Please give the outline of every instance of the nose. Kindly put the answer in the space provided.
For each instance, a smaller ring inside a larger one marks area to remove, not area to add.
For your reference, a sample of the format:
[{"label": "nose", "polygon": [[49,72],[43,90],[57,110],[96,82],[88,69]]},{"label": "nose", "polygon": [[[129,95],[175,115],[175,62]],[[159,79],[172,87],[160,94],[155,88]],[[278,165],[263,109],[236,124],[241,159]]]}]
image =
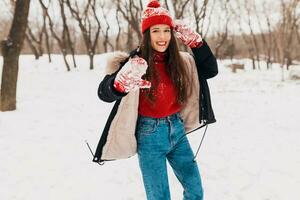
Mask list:
[{"label": "nose", "polygon": [[159,39],[165,39],[167,35],[165,32],[160,32],[159,37]]}]

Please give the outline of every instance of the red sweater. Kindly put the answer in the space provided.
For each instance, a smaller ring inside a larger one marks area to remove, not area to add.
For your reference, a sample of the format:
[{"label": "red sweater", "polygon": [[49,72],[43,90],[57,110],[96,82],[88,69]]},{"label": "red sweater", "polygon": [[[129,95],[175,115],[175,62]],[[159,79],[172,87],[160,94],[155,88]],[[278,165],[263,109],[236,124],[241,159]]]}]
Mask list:
[{"label": "red sweater", "polygon": [[180,104],[177,103],[177,99],[176,90],[174,85],[171,79],[168,75],[166,71],[166,67],[165,62],[165,53],[155,52],[154,59],[154,66],[156,70],[159,77],[159,81],[156,92],[154,90],[155,101],[156,102],[152,103],[147,99],[146,95],[148,90],[140,90],[139,103],[138,113],[143,116],[155,118],[160,118],[168,116],[177,112],[181,109]]}]

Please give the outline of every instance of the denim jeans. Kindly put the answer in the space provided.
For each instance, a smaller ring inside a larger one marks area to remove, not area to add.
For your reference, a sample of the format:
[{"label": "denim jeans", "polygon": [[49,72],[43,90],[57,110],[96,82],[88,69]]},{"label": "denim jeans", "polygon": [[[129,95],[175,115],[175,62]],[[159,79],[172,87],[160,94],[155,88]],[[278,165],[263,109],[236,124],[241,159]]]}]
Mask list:
[{"label": "denim jeans", "polygon": [[185,133],[183,121],[178,113],[177,113],[164,118],[152,118],[139,116],[136,131],[138,146],[138,155],[139,163],[143,178],[146,195],[148,200],[170,200],[170,195],[167,171],[167,165],[166,161],[167,159],[184,190],[183,195],[184,200],[203,200],[203,193],[200,175],[198,170],[197,163],[192,160],[194,156]]}]

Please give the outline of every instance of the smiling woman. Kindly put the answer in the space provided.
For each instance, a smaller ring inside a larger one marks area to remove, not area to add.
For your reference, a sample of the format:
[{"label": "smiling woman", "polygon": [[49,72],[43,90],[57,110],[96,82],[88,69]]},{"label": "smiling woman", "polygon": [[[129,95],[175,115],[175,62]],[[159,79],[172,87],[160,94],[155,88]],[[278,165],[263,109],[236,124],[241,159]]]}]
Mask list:
[{"label": "smiling woman", "polygon": [[151,45],[153,49],[159,52],[165,52],[169,45],[171,37],[171,31],[170,26],[163,24],[159,24],[151,27],[150,28]]},{"label": "smiling woman", "polygon": [[[109,160],[131,157],[137,153],[146,193],[148,200],[170,200],[170,195],[166,161],[168,161],[184,190],[184,199],[197,200],[203,200],[203,192],[200,173],[186,134],[196,130],[208,124],[216,121],[211,107],[209,91],[206,79],[213,77],[218,73],[216,60],[207,44],[199,34],[181,24],[175,24],[168,11],[160,6],[159,1],[152,0],[143,12],[141,26],[143,35],[140,47],[132,51],[129,55],[117,53],[107,65],[108,71],[113,73],[108,73],[101,82],[98,89],[98,95],[101,100],[108,102],[116,101],[108,119],[97,147],[93,162],[102,163]],[[176,37],[192,49],[193,56],[185,52],[179,52]]]}]

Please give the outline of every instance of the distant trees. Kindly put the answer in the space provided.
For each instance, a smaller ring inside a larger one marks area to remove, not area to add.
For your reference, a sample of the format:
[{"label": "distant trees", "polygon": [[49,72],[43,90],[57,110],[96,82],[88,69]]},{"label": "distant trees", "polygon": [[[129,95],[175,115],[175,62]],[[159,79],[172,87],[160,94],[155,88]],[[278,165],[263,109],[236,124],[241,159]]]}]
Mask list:
[{"label": "distant trees", "polygon": [[300,1],[298,0],[294,0],[288,1],[280,0],[280,10],[282,18],[275,28],[275,42],[278,53],[278,60],[281,64],[283,66],[285,65],[287,69],[288,69],[294,59],[294,55],[291,53],[295,50],[291,47],[295,46],[292,43],[297,42],[296,38],[299,31],[300,17]]},{"label": "distant trees", "polygon": [[[268,70],[271,67],[273,62],[281,63],[282,69],[287,68],[291,65],[293,60],[300,60],[300,44],[297,33],[299,33],[300,15],[300,0],[290,0],[270,1],[262,0],[258,2],[256,1],[233,0],[229,2],[233,8],[234,17],[233,20],[237,22],[239,31],[230,37],[235,37],[235,41],[234,45],[239,52],[238,57],[249,57],[252,61],[253,69],[260,69],[260,60],[266,61]],[[241,35],[242,41],[239,40]]]},{"label": "distant trees", "polygon": [[62,25],[62,30],[60,35],[59,36],[58,29],[55,29],[54,24],[52,17],[49,13],[48,9],[51,2],[51,0],[48,1],[48,5],[47,5],[42,1],[44,0],[39,0],[39,2],[42,8],[44,16],[45,16],[45,20],[47,19],[49,26],[48,26],[52,35],[52,36],[56,41],[63,57],[67,70],[70,71],[71,69],[69,62],[67,59],[68,49],[69,49],[72,55],[74,67],[76,67],[76,63],[74,55],[75,53],[72,43],[69,28],[67,22],[65,11],[65,6],[62,0],[59,0],[59,6],[60,14]]},{"label": "distant trees", "polygon": [[[197,31],[201,34],[204,39],[208,40],[217,58],[248,58],[252,60],[253,69],[259,69],[260,60],[266,61],[269,69],[274,62],[278,62],[286,68],[296,59],[300,60],[300,22],[299,15],[300,5],[299,0],[281,0],[275,1],[263,0],[257,1],[235,0],[160,0],[161,5],[167,8],[176,19],[183,19]],[[28,25],[24,52],[34,54],[37,60],[43,54],[47,53],[51,62],[51,53],[61,53],[65,61],[66,69],[70,70],[77,65],[74,54],[86,54],[90,59],[90,69],[94,68],[93,62],[95,54],[117,50],[129,51],[138,46],[142,36],[140,26],[142,11],[148,2],[144,0],[117,0],[113,1],[97,0],[32,0],[35,4],[35,9],[40,10],[40,18],[32,14],[29,19],[31,23]],[[72,56],[72,63],[67,58],[68,54]],[[2,0],[6,6],[10,0]],[[4,28],[5,24],[0,20],[0,26]]]},{"label": "distant trees", "polygon": [[[228,0],[219,0],[219,6],[220,12],[218,12],[217,17],[218,20],[217,21],[219,26],[222,27],[220,30],[216,31],[214,38],[215,42],[215,56],[218,58],[220,58],[222,54],[225,56],[225,50],[224,48],[223,53],[221,50],[224,45],[226,45],[226,41],[228,40],[229,35],[229,31],[230,27],[229,24],[231,20],[232,16],[232,13],[231,8],[228,2],[230,1]],[[232,51],[232,57],[234,52],[235,51]]]},{"label": "distant trees", "polygon": [[27,19],[29,10],[30,0],[16,0],[15,3],[15,9],[13,17],[13,21],[11,26],[10,31],[6,39],[1,41],[1,50],[3,58],[3,67],[1,87],[0,96],[0,105],[1,111],[8,111],[16,109],[16,93],[18,76],[19,60],[19,56],[22,48],[26,33],[27,23]]},{"label": "distant trees", "polygon": [[99,1],[93,0],[87,0],[83,6],[83,9],[80,9],[79,4],[77,1],[73,1],[73,5],[70,0],[65,0],[65,2],[69,9],[73,17],[76,21],[77,22],[81,32],[86,49],[86,52],[90,59],[90,69],[93,69],[94,67],[93,61],[96,50],[101,29],[101,23],[97,14],[98,10],[98,7],[97,2]]},{"label": "distant trees", "polygon": [[[143,6],[142,0],[130,0],[126,1],[122,0],[118,0],[113,4],[115,4],[117,9],[116,10],[117,14],[121,14],[121,16],[125,21],[127,25],[127,29],[125,26],[125,33],[127,30],[127,49],[131,49],[135,47],[138,44],[137,41],[141,41],[142,36],[141,33],[140,23],[142,14]],[[134,39],[137,38],[138,40]]]},{"label": "distant trees", "polygon": [[[1,54],[3,58],[3,67],[0,96],[0,107],[2,111],[14,110],[16,106],[16,91],[18,75],[18,60],[25,38],[26,42],[22,52],[34,54],[36,59],[46,53],[51,63],[51,53],[60,53],[63,57],[67,71],[77,67],[74,54],[86,54],[90,61],[89,68],[94,70],[94,54],[117,50],[129,51],[138,46],[142,38],[140,24],[142,12],[148,2],[143,0],[117,0],[113,1],[99,0],[31,0],[35,12],[29,15],[29,6],[30,0],[1,0],[0,7],[6,7],[5,14],[0,15],[0,26]],[[296,60],[300,61],[300,0],[283,0],[273,1],[263,0],[257,1],[235,0],[160,0],[161,5],[165,6],[176,19],[183,19],[205,38],[210,44],[217,58],[250,58],[254,69],[260,69],[260,60],[267,61],[267,69],[271,68],[274,62],[280,63],[283,71],[288,68]]]}]

